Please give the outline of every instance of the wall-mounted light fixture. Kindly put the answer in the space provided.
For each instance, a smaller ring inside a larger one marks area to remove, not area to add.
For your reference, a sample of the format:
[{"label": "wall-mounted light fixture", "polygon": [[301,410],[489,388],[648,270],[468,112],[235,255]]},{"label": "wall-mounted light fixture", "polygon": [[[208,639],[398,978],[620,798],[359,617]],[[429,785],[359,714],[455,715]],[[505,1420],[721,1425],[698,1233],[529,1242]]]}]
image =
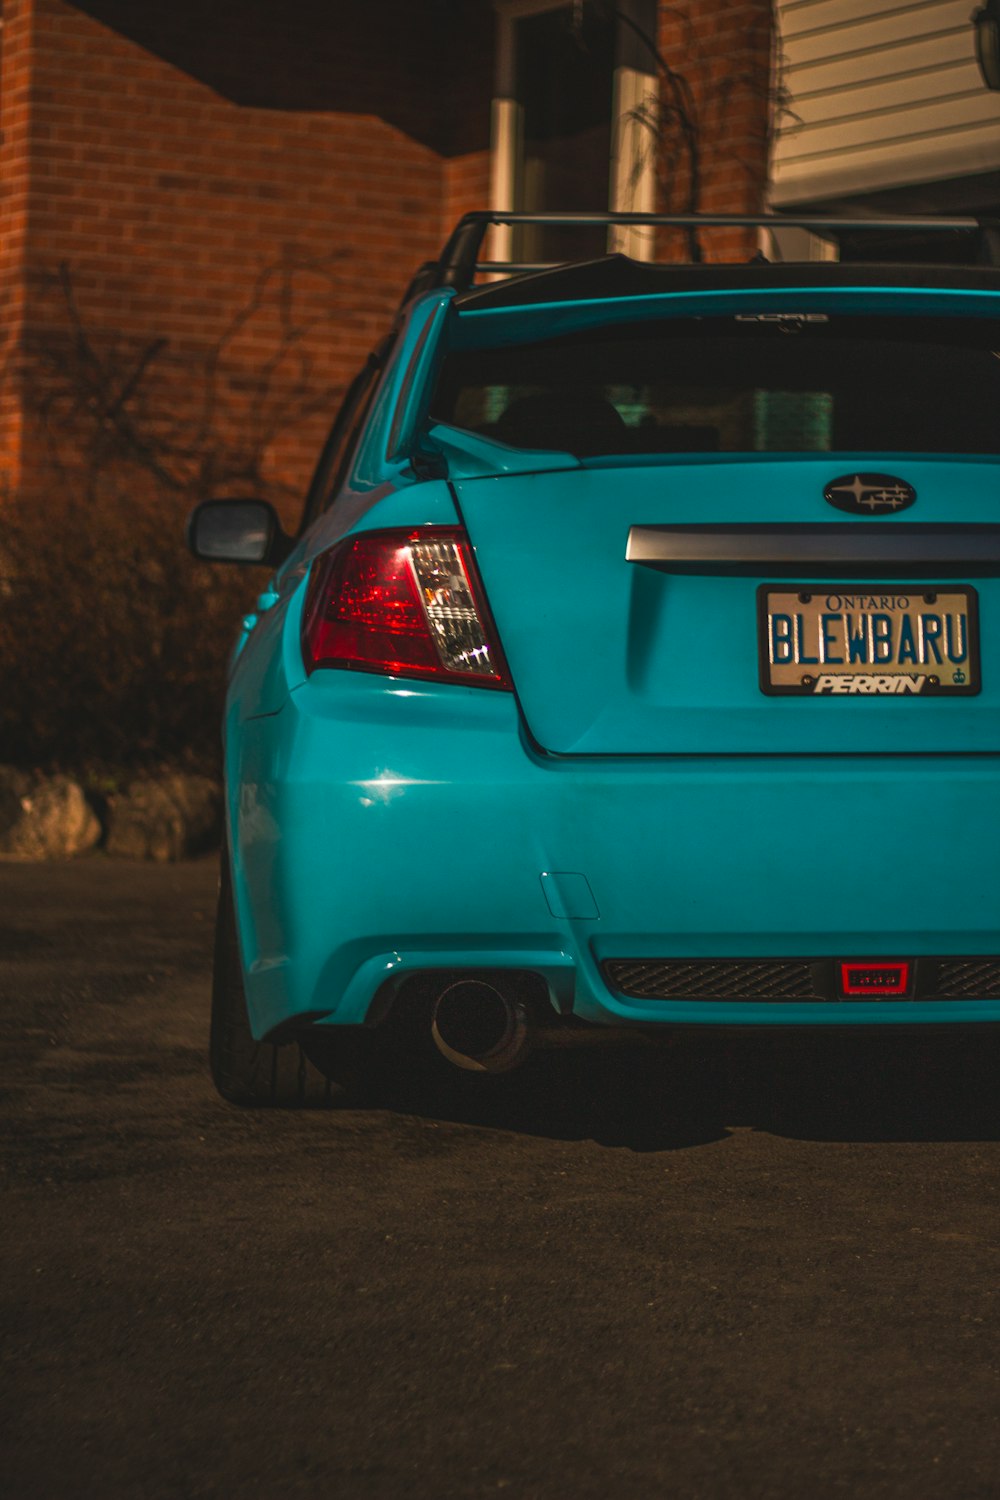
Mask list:
[{"label": "wall-mounted light fixture", "polygon": [[975,28],[976,55],[980,71],[987,87],[992,90],[1000,90],[1000,0],[985,0],[985,4],[973,13],[972,18]]}]

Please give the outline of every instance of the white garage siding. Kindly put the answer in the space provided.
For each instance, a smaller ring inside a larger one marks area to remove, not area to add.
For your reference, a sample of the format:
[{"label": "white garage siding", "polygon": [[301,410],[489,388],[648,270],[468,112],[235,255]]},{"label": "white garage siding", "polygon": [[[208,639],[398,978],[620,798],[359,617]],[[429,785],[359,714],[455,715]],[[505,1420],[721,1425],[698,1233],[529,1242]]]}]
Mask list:
[{"label": "white garage siding", "polygon": [[783,80],[792,114],[780,118],[773,164],[772,203],[781,206],[1000,169],[1000,94],[986,90],[975,59],[974,29],[970,20],[975,0],[785,0],[777,2]]}]

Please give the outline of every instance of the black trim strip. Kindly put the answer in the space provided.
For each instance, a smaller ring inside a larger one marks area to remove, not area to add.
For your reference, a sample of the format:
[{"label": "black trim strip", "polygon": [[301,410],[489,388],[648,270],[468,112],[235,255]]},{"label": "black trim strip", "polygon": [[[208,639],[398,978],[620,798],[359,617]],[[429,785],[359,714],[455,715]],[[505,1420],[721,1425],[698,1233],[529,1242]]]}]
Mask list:
[{"label": "black trim strip", "polygon": [[630,528],[625,559],[674,574],[799,577],[844,575],[853,577],[908,578],[919,576],[976,578],[1000,576],[1000,524],[815,523],[797,526],[781,524],[689,525],[634,525]]},{"label": "black trim strip", "polygon": [[[908,990],[902,994],[847,995],[842,990],[839,971],[846,958],[640,958],[606,959],[600,965],[602,977],[610,990],[633,999],[675,1002],[799,1004],[822,1003],[864,1003],[881,1006],[909,1001],[936,1003],[970,1001],[981,1002],[1000,999],[1000,957],[993,955],[953,955],[926,957],[887,958],[886,966],[906,962],[910,969]],[[878,964],[878,956],[858,962]]]}]

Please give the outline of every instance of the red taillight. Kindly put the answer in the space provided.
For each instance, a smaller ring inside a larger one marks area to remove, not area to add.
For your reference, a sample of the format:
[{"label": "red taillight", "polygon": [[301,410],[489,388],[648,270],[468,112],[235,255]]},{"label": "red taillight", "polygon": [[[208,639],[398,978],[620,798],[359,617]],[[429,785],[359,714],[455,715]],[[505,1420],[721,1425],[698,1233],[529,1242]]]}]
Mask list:
[{"label": "red taillight", "polygon": [[431,678],[506,689],[511,686],[492,620],[486,606],[464,531],[427,528],[422,530],[366,533],[343,542],[315,564],[304,609],[303,652],[307,670],[336,667]]}]

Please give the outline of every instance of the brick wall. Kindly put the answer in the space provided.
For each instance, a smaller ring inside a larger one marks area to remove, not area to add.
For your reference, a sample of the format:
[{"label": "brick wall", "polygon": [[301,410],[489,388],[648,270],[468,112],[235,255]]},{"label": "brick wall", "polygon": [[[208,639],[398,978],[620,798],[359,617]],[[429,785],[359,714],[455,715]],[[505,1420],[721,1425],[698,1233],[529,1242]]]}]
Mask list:
[{"label": "brick wall", "polygon": [[[28,434],[22,453],[10,447],[11,480],[30,495],[68,484],[83,496],[101,487],[144,486],[188,504],[199,493],[262,490],[290,502],[302,490],[338,393],[385,326],[415,265],[440,248],[446,198],[479,191],[461,155],[447,174],[438,86],[416,49],[430,41],[416,28],[403,68],[365,71],[364,38],[355,34],[311,73],[276,55],[268,6],[189,8],[187,28],[178,24],[179,5],[73,6],[61,0],[6,0],[3,93],[4,284],[9,327],[21,332]],[[298,18],[331,41],[328,5],[298,6]],[[425,139],[362,109],[380,105]],[[8,430],[18,426],[8,381]],[[288,108],[300,96],[313,107]],[[224,57],[224,77],[211,70]]]},{"label": "brick wall", "polygon": [[25,0],[7,0],[3,13],[2,50],[0,54],[0,101],[2,105],[2,132],[0,136],[0,377],[0,425],[4,439],[0,446],[0,499],[14,488],[20,468],[23,431],[19,387],[19,350],[26,292],[25,277],[30,136],[28,103],[32,48],[32,14]]},{"label": "brick wall", "polygon": [[[664,62],[688,84],[697,141],[699,175],[696,208],[703,213],[753,214],[761,212],[767,176],[771,108],[772,0],[678,0],[660,7],[659,46]],[[664,212],[685,212],[691,205],[691,162],[676,124],[664,123],[664,149],[661,154]],[[708,259],[745,258],[756,252],[756,232],[717,231],[701,234]],[[661,84],[661,103],[671,97],[668,85]]]},{"label": "brick wall", "polygon": [[442,236],[446,237],[464,213],[490,207],[490,154],[487,148],[448,159],[444,165]]}]

